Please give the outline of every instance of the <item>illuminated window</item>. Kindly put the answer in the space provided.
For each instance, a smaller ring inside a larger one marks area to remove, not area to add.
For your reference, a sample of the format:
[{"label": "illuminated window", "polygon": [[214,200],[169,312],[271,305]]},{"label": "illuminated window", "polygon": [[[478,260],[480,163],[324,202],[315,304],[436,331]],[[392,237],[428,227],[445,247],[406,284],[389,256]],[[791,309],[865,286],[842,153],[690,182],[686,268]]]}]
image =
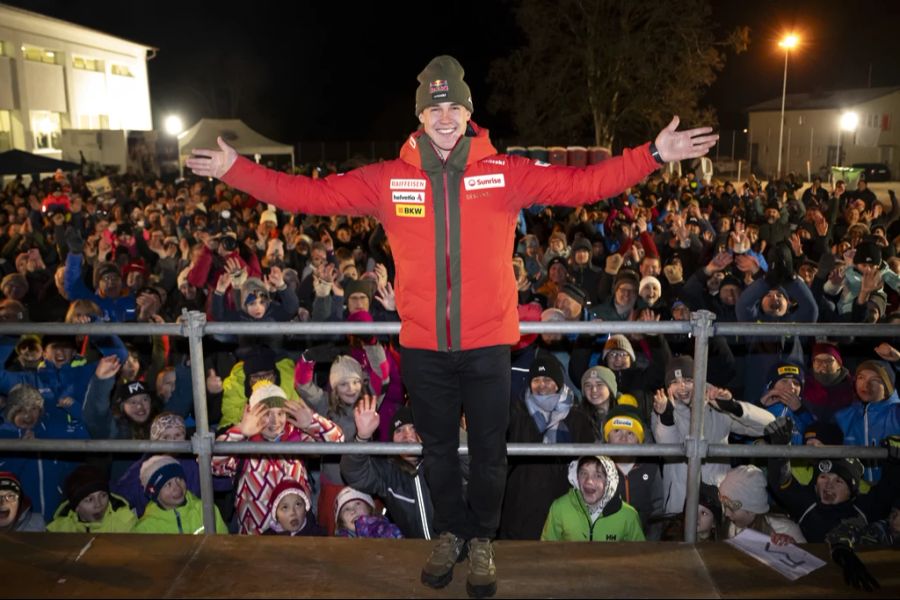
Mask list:
[{"label": "illuminated window", "polygon": [[41,62],[49,64],[58,64],[59,53],[49,49],[33,46],[26,45],[22,47],[23,54],[25,59],[30,61]]},{"label": "illuminated window", "polygon": [[10,112],[6,110],[0,110],[0,152],[12,149],[11,136],[11,121]]},{"label": "illuminated window", "polygon": [[130,69],[127,65],[115,64],[111,64],[111,74],[115,75],[127,77],[134,77]]},{"label": "illuminated window", "polygon": [[78,56],[73,56],[73,67],[77,69],[101,72],[103,71],[103,63],[100,59],[95,59]]},{"label": "illuminated window", "polygon": [[60,149],[59,139],[61,131],[61,122],[59,113],[47,111],[31,111],[31,127],[34,137],[34,141],[36,149]]}]

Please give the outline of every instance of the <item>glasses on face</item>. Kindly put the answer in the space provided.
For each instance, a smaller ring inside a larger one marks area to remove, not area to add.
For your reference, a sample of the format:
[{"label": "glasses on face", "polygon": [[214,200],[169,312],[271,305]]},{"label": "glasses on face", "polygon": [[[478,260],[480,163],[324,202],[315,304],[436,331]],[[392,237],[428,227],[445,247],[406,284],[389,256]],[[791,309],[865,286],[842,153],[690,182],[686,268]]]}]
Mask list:
[{"label": "glasses on face", "polygon": [[831,357],[825,358],[813,358],[813,364],[819,366],[829,366],[833,364],[836,360],[835,358]]},{"label": "glasses on face", "polygon": [[732,511],[732,512],[736,512],[742,508],[742,502],[738,500],[733,500],[725,496],[720,495],[720,501],[723,507]]},{"label": "glasses on face", "polygon": [[18,499],[18,495],[14,493],[8,493],[4,494],[0,494],[0,504],[5,503],[12,503]]},{"label": "glasses on face", "polygon": [[607,357],[616,360],[623,360],[626,358],[630,357],[629,353],[625,351],[619,350],[612,350],[608,352]]}]

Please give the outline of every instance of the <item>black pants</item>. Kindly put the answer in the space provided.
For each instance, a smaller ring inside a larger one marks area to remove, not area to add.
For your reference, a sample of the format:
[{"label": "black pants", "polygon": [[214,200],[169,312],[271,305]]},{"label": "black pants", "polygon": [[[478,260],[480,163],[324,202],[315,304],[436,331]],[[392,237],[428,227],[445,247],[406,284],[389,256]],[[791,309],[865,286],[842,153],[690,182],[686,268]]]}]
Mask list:
[{"label": "black pants", "polygon": [[[504,345],[463,351],[445,352],[403,348],[401,352],[403,381],[409,391],[416,429],[423,442],[424,469],[434,508],[434,530],[439,533],[449,531],[462,538],[495,537],[499,522],[507,471],[506,438],[509,416],[510,367],[510,348]],[[460,417],[463,412],[466,416],[470,465],[467,499],[463,497],[461,473],[458,453]]]}]

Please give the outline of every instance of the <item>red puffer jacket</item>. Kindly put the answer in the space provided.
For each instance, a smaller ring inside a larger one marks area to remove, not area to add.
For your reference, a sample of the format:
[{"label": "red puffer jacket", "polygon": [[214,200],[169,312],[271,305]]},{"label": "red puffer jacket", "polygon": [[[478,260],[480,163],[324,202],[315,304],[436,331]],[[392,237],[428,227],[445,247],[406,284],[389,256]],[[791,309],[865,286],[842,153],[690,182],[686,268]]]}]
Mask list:
[{"label": "red puffer jacket", "polygon": [[519,338],[516,288],[511,262],[516,221],[520,209],[535,204],[577,206],[619,194],[658,168],[646,145],[624,151],[623,155],[586,168],[551,166],[521,157],[497,154],[488,137],[488,131],[470,122],[468,134],[462,138],[444,163],[422,130],[411,135],[401,149],[400,158],[317,180],[270,171],[240,157],[223,178],[226,183],[288,211],[324,215],[373,215],[385,226],[395,259],[397,308],[402,320],[400,341],[405,347],[445,351],[460,350],[515,343]]}]

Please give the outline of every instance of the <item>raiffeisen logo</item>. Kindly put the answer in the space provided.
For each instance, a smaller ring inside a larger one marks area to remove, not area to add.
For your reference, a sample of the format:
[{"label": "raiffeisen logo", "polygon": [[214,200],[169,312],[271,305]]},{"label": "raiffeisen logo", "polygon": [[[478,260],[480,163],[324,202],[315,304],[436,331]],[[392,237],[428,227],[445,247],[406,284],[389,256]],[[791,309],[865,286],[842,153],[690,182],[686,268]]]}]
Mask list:
[{"label": "raiffeisen logo", "polygon": [[505,180],[503,174],[491,174],[487,175],[466,177],[464,181],[465,190],[469,191],[473,190],[505,187]]}]

